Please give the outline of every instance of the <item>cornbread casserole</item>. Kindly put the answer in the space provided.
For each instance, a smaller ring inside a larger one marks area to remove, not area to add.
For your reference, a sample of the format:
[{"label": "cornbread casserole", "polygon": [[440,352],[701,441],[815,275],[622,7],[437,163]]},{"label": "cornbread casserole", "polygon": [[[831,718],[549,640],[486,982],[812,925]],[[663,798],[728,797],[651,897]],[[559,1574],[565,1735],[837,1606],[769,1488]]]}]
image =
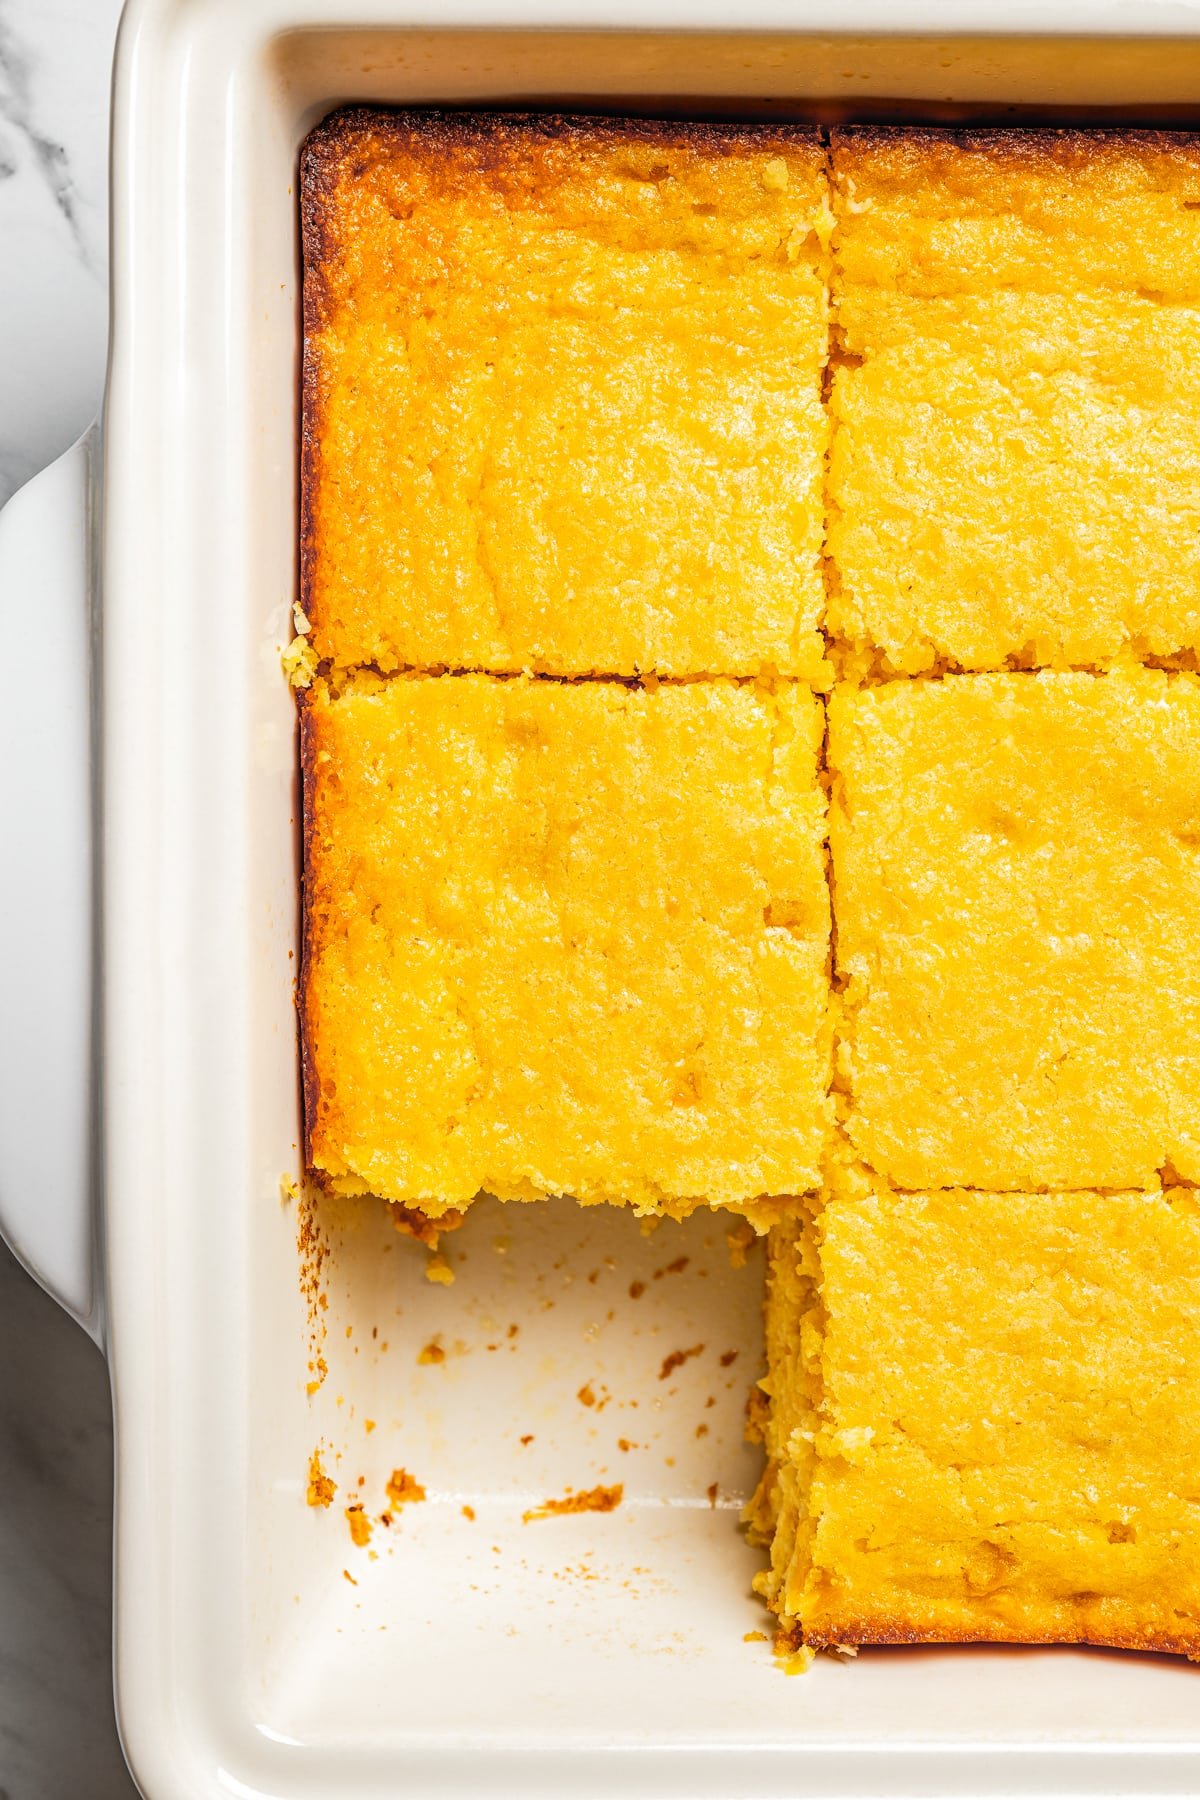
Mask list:
[{"label": "cornbread casserole", "polygon": [[1200,1209],[1195,1193],[898,1193],[870,1190],[832,1197],[815,1218],[802,1211],[772,1232],[767,1317],[771,1402],[768,1469],[756,1505],[757,1522],[775,1537],[765,1588],[786,1629],[811,1645],[937,1641],[1083,1642],[1192,1653],[1200,1652],[1200,1509],[1193,1475],[1200,1458]]},{"label": "cornbread casserole", "polygon": [[435,1216],[468,1203],[482,1189],[516,1200],[565,1193],[681,1214],[700,1201],[737,1205],[818,1185],[829,1109],[828,903],[823,864],[824,800],[816,775],[823,709],[806,688],[788,687],[775,696],[727,681],[657,688],[465,676],[390,678],[360,673],[335,692],[318,682],[303,709],[303,754],[307,780],[306,1069],[310,1164],[340,1191],[377,1193]]},{"label": "cornbread casserole", "polygon": [[1152,1186],[1160,1172],[1200,1180],[1200,683],[1194,675],[1131,669],[1110,673],[1005,673],[898,682],[832,695],[828,759],[835,795],[830,826],[843,1013],[840,1053],[849,1135],[858,1156],[894,1184],[1018,1189]]},{"label": "cornbread casserole", "polygon": [[819,394],[826,353],[828,208],[823,149],[812,130],[550,118],[358,112],[338,114],[310,138],[304,154],[306,511],[302,592],[317,654],[335,664],[614,674],[777,673],[821,678],[822,473],[827,431]]},{"label": "cornbread casserole", "polygon": [[835,131],[831,150],[837,223],[834,303],[840,353],[833,383],[828,549],[834,567],[827,623],[858,664],[912,673],[937,666],[1102,665],[1125,653],[1169,657],[1200,645],[1200,275],[1200,139],[1163,133],[1048,132]]},{"label": "cornbread casserole", "polygon": [[749,1516],[772,1553],[763,1588],[787,1647],[973,1639],[1107,1643],[1200,1653],[1200,1540],[1188,1473],[1200,1449],[1200,1209],[1200,597],[1200,139],[1148,133],[862,132],[352,110],[319,127],[304,151],[305,346],[301,645],[305,860],[302,1010],[307,1164],[327,1189],[384,1196],[423,1221],[453,1222],[482,1189],[513,1201],[562,1194],[680,1217],[702,1203],[743,1211],[770,1239],[764,1479]]}]

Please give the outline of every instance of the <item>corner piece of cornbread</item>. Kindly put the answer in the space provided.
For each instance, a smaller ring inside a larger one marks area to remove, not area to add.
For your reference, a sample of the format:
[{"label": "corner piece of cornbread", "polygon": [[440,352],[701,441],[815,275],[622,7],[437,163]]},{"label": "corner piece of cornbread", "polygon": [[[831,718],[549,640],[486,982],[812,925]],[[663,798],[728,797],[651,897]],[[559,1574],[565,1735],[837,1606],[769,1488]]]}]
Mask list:
[{"label": "corner piece of cornbread", "polygon": [[1042,672],[952,676],[835,692],[829,708],[830,840],[843,1025],[839,1051],[849,1137],[859,1158],[903,1188],[967,1186],[994,1189],[1150,1187],[1160,1177],[1200,1182],[1200,680],[1189,674],[1131,670],[1106,674]]},{"label": "corner piece of cornbread", "polygon": [[1123,654],[1195,657],[1200,641],[1200,137],[1162,132],[903,130],[834,131],[835,329],[829,539],[832,581],[827,623],[858,663],[912,673],[937,667],[1106,666]]},{"label": "corner piece of cornbread", "polygon": [[965,1191],[835,1196],[810,1219],[799,1216],[771,1232],[767,1325],[771,1362],[770,1466],[756,1502],[758,1523],[775,1529],[772,1565],[762,1586],[788,1637],[815,1646],[960,1641],[1079,1642],[1200,1655],[1200,1387],[1200,1198],[1178,1188],[1158,1193],[983,1194]]},{"label": "corner piece of cornbread", "polygon": [[358,108],[335,114],[309,137],[302,158],[304,300],[302,601],[317,656],[339,667],[486,669],[564,674],[780,674],[821,680],[823,466],[828,430],[820,393],[827,348],[829,207],[823,147],[813,129],[545,116],[390,112]]},{"label": "corner piece of cornbread", "polygon": [[641,687],[471,675],[381,679],[364,673],[335,689],[318,680],[302,705],[306,821],[303,1044],[309,1167],[337,1192],[371,1192],[439,1217],[485,1191],[516,1200],[560,1193],[679,1214],[704,1200],[752,1211],[758,1198],[817,1187],[829,1122],[828,901],[824,867],[824,799],[816,770],[824,710],[808,689],[786,683],[775,693],[727,681]]}]

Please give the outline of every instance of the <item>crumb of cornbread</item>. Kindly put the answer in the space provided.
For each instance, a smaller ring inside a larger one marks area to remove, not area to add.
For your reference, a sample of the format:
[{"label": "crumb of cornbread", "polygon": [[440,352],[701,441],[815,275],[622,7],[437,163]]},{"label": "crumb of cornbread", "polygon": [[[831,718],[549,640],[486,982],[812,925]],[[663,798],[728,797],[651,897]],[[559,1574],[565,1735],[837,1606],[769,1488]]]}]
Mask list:
[{"label": "crumb of cornbread", "polygon": [[337,1492],[337,1484],[325,1474],[319,1449],[314,1450],[310,1456],[306,1494],[307,1504],[311,1507],[320,1507],[329,1508]]},{"label": "crumb of cornbread", "polygon": [[829,713],[830,833],[843,1013],[840,1071],[850,1139],[862,1161],[900,1187],[1148,1187],[1161,1172],[1200,1182],[1200,681],[1193,675],[1132,670],[1109,673],[1008,673],[896,682],[834,696]]},{"label": "crumb of cornbread", "polygon": [[281,662],[285,676],[292,687],[297,690],[303,690],[310,686],[319,666],[319,659],[308,637],[298,634],[281,654]]},{"label": "crumb of cornbread", "polygon": [[386,1484],[386,1493],[389,1504],[393,1508],[406,1504],[426,1501],[426,1489],[406,1469],[394,1469]]},{"label": "crumb of cornbread", "polygon": [[361,1502],[354,1502],[345,1509],[345,1515],[351,1538],[356,1547],[366,1547],[370,1542],[373,1530],[372,1522]]},{"label": "crumb of cornbread", "polygon": [[822,465],[828,429],[819,393],[826,353],[829,210],[822,147],[811,129],[545,117],[390,113],[359,108],[332,116],[308,141],[302,161],[305,281],[303,598],[318,655],[340,666],[488,668],[563,673],[756,673],[766,668],[815,680],[822,667]]},{"label": "crumb of cornbread", "polygon": [[533,1522],[551,1517],[589,1512],[608,1513],[613,1511],[622,1503],[624,1491],[623,1483],[611,1485],[599,1485],[587,1490],[577,1492],[569,1491],[564,1497],[548,1499],[537,1506],[526,1510],[522,1516],[522,1523]]},{"label": "crumb of cornbread", "polygon": [[784,1623],[810,1646],[931,1641],[1087,1642],[1200,1654],[1200,1526],[1193,1475],[1200,1455],[1200,1197],[1177,1187],[1160,1193],[985,1194],[962,1191],[834,1197],[810,1222],[799,1218],[772,1233],[767,1333],[775,1346],[773,1447],[780,1466],[778,1536],[766,1593]]},{"label": "crumb of cornbread", "polygon": [[833,135],[837,368],[831,392],[830,628],[856,655],[910,673],[946,664],[964,667],[1106,665],[1123,654],[1170,656],[1200,648],[1200,320],[1200,139],[1180,133],[864,130]]},{"label": "crumb of cornbread", "polygon": [[378,678],[360,674],[336,695],[318,680],[301,717],[307,829],[302,1013],[309,1164],[337,1191],[369,1191],[437,1213],[466,1204],[482,1189],[517,1200],[559,1193],[681,1212],[700,1199],[732,1204],[817,1186],[829,1115],[828,904],[823,858],[825,804],[816,772],[824,710],[808,689],[786,684],[776,693],[725,681],[649,688],[477,676]]}]

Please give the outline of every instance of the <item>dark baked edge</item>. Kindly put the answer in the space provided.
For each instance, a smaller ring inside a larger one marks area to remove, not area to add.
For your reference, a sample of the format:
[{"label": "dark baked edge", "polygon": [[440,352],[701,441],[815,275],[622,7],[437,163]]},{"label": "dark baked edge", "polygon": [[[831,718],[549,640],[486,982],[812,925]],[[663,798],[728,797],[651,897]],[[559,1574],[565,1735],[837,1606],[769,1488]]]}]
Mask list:
[{"label": "dark baked edge", "polygon": [[844,1621],[814,1628],[785,1625],[785,1636],[814,1649],[829,1649],[840,1645],[890,1647],[948,1644],[1005,1644],[1039,1646],[1081,1646],[1173,1654],[1200,1659],[1200,1622],[1192,1635],[1133,1630],[1100,1634],[1083,1631],[1068,1636],[1064,1631],[1008,1628],[1002,1630],[965,1627],[915,1628],[900,1618],[881,1615],[874,1617],[847,1617]]},{"label": "dark baked edge", "polygon": [[823,151],[825,130],[816,124],[769,121],[657,118],[628,115],[546,112],[498,109],[407,108],[354,103],[334,110],[311,130],[301,148],[301,187],[303,195],[317,164],[322,166],[320,178],[327,189],[329,172],[367,129],[386,136],[389,131],[423,134],[434,148],[475,146],[492,138],[499,146],[512,137],[529,136],[555,141],[575,136],[611,142],[634,140],[648,143],[685,142],[698,149],[716,152],[736,144],[751,148],[773,142],[811,145],[814,150]]},{"label": "dark baked edge", "polygon": [[861,148],[868,151],[901,144],[914,150],[957,149],[985,156],[1040,163],[1068,160],[1081,163],[1099,151],[1118,150],[1191,153],[1200,164],[1200,130],[1107,126],[966,126],[921,124],[909,126],[863,124],[830,127],[828,137],[831,154],[835,159],[839,150]]},{"label": "dark baked edge", "polygon": [[314,941],[313,900],[319,877],[318,859],[314,854],[314,803],[316,783],[316,758],[320,745],[320,727],[314,715],[310,690],[299,695],[299,738],[302,804],[301,935],[298,1005],[304,1165],[311,1178],[321,1184],[321,1172],[313,1169],[313,1138],[320,1087],[315,1055],[311,990]]}]

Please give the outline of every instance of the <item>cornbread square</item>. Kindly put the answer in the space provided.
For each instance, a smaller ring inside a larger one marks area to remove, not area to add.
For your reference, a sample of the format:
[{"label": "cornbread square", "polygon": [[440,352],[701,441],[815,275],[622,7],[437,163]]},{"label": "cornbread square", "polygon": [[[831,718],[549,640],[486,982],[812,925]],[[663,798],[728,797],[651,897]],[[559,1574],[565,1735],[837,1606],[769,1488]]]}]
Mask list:
[{"label": "cornbread square", "polygon": [[1132,670],[964,675],[835,692],[830,709],[829,759],[834,790],[830,831],[844,1026],[840,1051],[850,1140],[862,1161],[902,1188],[961,1185],[993,1189],[1147,1187],[1164,1174],[1200,1181],[1200,683],[1194,675]]},{"label": "cornbread square", "polygon": [[911,673],[941,667],[1107,665],[1122,655],[1193,658],[1200,643],[1200,263],[1200,138],[1162,132],[863,130],[834,132],[836,350],[832,395],[829,630],[842,640],[850,665]]},{"label": "cornbread square", "polygon": [[834,1197],[814,1218],[794,1218],[771,1233],[767,1325],[781,1353],[772,1365],[769,1446],[774,1460],[759,1501],[778,1528],[765,1591],[787,1631],[812,1646],[976,1640],[1107,1644],[1200,1655],[1200,1507],[1194,1473],[1200,1461],[1200,1198],[1178,1188],[1156,1193],[868,1193]]},{"label": "cornbread square", "polygon": [[302,1014],[309,1166],[338,1192],[373,1192],[438,1217],[485,1190],[515,1200],[561,1193],[681,1214],[699,1201],[737,1205],[817,1185],[829,1116],[828,903],[823,858],[824,802],[816,771],[824,711],[809,690],[787,684],[775,695],[730,682],[634,687],[470,675],[381,679],[364,673],[335,691],[318,680],[302,710],[307,836]]},{"label": "cornbread square", "polygon": [[616,674],[788,674],[818,681],[823,667],[822,486],[827,427],[820,392],[826,354],[828,201],[822,148],[813,130],[555,117],[353,111],[338,113],[308,139],[302,166],[305,324],[302,599],[317,656],[336,665]]}]

